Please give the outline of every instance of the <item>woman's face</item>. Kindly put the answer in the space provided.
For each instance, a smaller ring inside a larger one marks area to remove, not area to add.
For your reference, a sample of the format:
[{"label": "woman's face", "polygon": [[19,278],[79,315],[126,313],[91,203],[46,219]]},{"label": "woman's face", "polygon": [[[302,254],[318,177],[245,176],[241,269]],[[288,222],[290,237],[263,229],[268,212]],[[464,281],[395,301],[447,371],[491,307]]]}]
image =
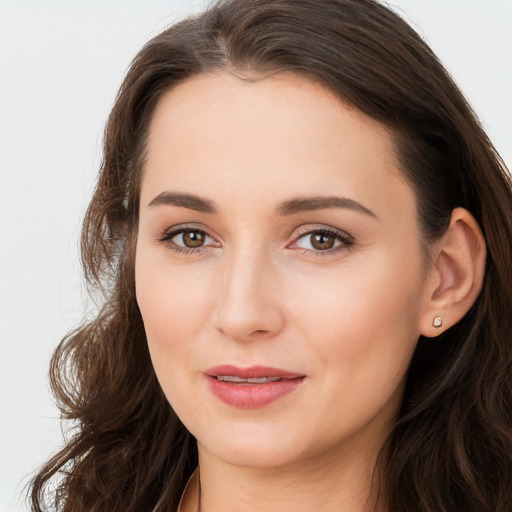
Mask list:
[{"label": "woman's face", "polygon": [[233,464],[264,467],[281,465],[311,458],[379,449],[400,406],[406,372],[420,332],[420,319],[426,294],[426,273],[414,193],[398,171],[389,131],[353,108],[347,107],[322,87],[290,73],[249,83],[227,74],[197,76],[163,95],[151,121],[141,193],[140,221],[136,257],[136,289],[154,367],[164,393],[182,421],[198,441],[200,453],[213,455]]}]

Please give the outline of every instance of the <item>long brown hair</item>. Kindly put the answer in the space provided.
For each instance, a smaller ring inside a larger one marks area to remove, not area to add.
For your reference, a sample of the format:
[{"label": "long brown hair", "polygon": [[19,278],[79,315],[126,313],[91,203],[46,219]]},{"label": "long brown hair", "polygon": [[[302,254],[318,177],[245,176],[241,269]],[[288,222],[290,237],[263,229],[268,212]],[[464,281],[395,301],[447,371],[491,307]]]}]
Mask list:
[{"label": "long brown hair", "polygon": [[286,70],[302,74],[324,85],[344,100],[391,129],[403,174],[417,193],[419,217],[426,246],[445,232],[453,208],[462,206],[471,212],[483,229],[488,251],[484,288],[473,307],[459,323],[432,342],[421,337],[409,370],[402,409],[387,443],[383,486],[392,512],[512,511],[512,188],[510,176],[467,102],[431,50],[401,18],[375,0],[229,0],[217,2],[200,15],[179,22],[150,41],[135,58],[121,88],[106,127],[103,164],[96,189],[85,218],[82,239],[82,263],[91,288],[104,294],[100,311],[63,340],[52,358],[50,378],[63,418],[73,422],[65,447],[42,468],[30,486],[32,511],[43,511],[46,492],[53,487],[52,506],[67,512],[134,512],[175,510],[185,484],[197,462],[196,444],[167,402],[154,373],[135,296],[134,265],[140,180],[144,161],[146,136],[152,113],[162,93],[195,74],[228,70],[245,80]]}]

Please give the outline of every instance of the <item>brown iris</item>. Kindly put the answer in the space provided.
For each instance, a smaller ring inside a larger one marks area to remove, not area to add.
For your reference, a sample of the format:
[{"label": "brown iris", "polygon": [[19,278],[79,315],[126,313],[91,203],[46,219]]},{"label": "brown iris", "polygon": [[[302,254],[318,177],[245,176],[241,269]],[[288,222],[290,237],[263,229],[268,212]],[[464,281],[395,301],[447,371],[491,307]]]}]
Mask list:
[{"label": "brown iris", "polygon": [[205,234],[201,232],[195,231],[187,231],[183,233],[183,242],[185,246],[191,248],[195,248],[199,247],[203,245],[205,241]]},{"label": "brown iris", "polygon": [[334,246],[335,242],[335,237],[331,235],[323,233],[311,234],[311,243],[314,248],[318,250],[326,250],[330,249]]}]

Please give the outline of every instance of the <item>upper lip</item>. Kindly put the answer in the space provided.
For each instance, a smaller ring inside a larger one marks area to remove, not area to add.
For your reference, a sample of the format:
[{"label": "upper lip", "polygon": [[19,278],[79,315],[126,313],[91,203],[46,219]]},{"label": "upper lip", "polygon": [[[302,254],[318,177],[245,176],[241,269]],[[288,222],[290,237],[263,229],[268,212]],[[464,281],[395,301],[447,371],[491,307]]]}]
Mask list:
[{"label": "upper lip", "polygon": [[292,379],[306,376],[303,374],[297,373],[273,367],[256,365],[244,368],[228,364],[224,364],[207,369],[205,372],[208,376],[215,377],[220,375],[227,376],[234,376],[242,378],[251,378],[276,377],[284,379]]}]

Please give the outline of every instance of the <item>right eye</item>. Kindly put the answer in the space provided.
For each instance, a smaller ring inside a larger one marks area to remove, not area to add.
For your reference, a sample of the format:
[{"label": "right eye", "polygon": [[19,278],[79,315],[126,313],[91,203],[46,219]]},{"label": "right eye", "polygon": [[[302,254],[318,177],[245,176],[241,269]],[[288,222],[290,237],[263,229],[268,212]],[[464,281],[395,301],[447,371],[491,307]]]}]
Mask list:
[{"label": "right eye", "polygon": [[177,245],[183,247],[191,248],[195,248],[200,247],[204,245],[208,237],[205,232],[197,231],[184,231],[174,236],[170,239]]},{"label": "right eye", "polygon": [[173,250],[177,252],[183,252],[187,253],[194,252],[198,252],[209,246],[218,246],[218,243],[204,231],[196,228],[179,228],[165,233],[157,240],[160,242],[164,242]]}]

